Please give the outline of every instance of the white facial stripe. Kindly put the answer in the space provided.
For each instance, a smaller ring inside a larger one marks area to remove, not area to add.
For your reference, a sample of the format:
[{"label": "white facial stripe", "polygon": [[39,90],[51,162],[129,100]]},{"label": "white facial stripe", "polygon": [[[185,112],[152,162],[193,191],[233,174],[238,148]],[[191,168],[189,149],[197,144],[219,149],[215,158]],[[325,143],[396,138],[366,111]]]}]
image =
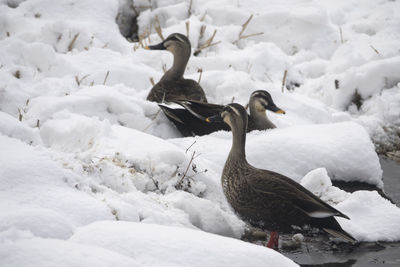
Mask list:
[{"label": "white facial stripe", "polygon": [[264,106],[258,98],[255,102],[255,108],[257,112],[261,112],[261,113],[265,114],[265,110],[266,110]]},{"label": "white facial stripe", "polygon": [[262,95],[262,93],[258,92],[256,92],[252,94],[253,97]]},{"label": "white facial stripe", "polygon": [[240,115],[239,111],[235,108],[231,106],[229,106],[239,117]]},{"label": "white facial stripe", "polygon": [[176,35],[174,37],[181,41],[182,43],[186,43],[185,42],[180,36]]},{"label": "white facial stripe", "polygon": [[223,119],[223,121],[229,125],[231,125],[230,119],[229,116],[225,116],[229,113],[227,111],[223,111],[221,114],[221,116]]},{"label": "white facial stripe", "polygon": [[265,99],[262,98],[258,99],[258,100],[266,106],[268,105],[268,103]]}]

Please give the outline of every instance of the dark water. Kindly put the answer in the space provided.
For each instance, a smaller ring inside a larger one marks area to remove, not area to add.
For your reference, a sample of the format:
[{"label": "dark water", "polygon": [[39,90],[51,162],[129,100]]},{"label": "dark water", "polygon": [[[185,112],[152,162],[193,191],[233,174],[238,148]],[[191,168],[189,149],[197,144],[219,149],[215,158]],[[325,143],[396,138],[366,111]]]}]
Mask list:
[{"label": "dark water", "polygon": [[[313,240],[312,242],[308,242],[299,249],[292,251],[280,251],[281,253],[290,258],[301,266],[306,267],[366,267],[393,266],[400,267],[400,242],[394,243],[362,243],[354,246],[346,244],[341,244],[333,245],[325,240]],[[380,160],[383,171],[384,189],[385,193],[395,202],[397,206],[400,206],[400,164],[385,158],[381,158]]]}]

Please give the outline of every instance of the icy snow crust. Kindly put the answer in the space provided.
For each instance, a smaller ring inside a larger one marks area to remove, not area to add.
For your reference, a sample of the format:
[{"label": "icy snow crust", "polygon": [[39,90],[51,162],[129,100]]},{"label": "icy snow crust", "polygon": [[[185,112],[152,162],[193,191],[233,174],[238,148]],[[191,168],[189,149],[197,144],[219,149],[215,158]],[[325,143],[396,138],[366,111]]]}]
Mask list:
[{"label": "icy snow crust", "polygon": [[[162,64],[172,65],[172,57],[168,52],[136,49],[120,35],[115,20],[119,7],[118,1],[105,0],[63,1],[34,0],[24,1],[0,1],[0,9],[0,245],[0,266],[165,266],[212,265],[247,266],[296,266],[292,262],[273,251],[226,237],[240,238],[246,226],[233,212],[224,198],[220,184],[220,175],[231,144],[231,133],[219,132],[204,137],[180,138],[178,132],[159,111],[158,105],[144,100],[151,87],[150,77],[156,81],[163,75]],[[340,220],[342,227],[361,241],[400,241],[400,213],[398,208],[374,192],[361,191],[350,194],[332,186],[331,180],[361,181],[382,187],[382,171],[371,139],[384,142],[388,137],[385,129],[398,126],[400,120],[399,67],[400,2],[352,1],[194,1],[188,19],[188,1],[152,1],[154,8],[142,12],[138,18],[140,33],[146,32],[157,14],[165,36],[174,32],[185,33],[185,22],[190,21],[190,40],[194,49],[200,46],[217,30],[214,42],[222,41],[189,60],[185,76],[197,80],[199,67],[203,69],[201,83],[210,102],[221,103],[237,102],[245,104],[254,89],[268,89],[278,106],[286,111],[286,115],[267,114],[279,128],[272,130],[251,132],[247,137],[247,158],[252,165],[284,174],[297,181],[350,217],[352,221]],[[254,13],[243,35],[261,32],[265,33],[237,41],[241,26]],[[280,92],[284,69],[288,70],[287,84],[296,90]],[[356,89],[363,103],[359,110],[351,101]],[[161,40],[153,33],[146,42],[156,43]],[[202,39],[199,33],[202,25],[207,26]],[[148,1],[134,1],[138,5],[148,5]]]}]

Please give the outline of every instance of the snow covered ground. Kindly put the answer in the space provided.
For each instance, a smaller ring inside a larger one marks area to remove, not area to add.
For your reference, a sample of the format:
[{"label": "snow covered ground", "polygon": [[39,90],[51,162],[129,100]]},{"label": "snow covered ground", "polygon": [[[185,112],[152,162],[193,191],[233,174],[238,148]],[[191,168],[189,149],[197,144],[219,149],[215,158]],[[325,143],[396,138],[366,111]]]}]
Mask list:
[{"label": "snow covered ground", "polygon": [[[166,51],[147,51],[122,37],[115,21],[119,11],[130,6],[130,0],[69,0],[61,1],[39,0],[0,0],[0,266],[86,266],[90,265],[119,266],[189,266],[242,266],[246,265],[297,266],[276,252],[227,237],[240,238],[246,226],[232,211],[224,198],[220,185],[221,170],[230,147],[231,133],[221,132],[201,137],[182,138],[159,110],[157,104],[144,101],[151,86],[150,77],[157,81],[163,74],[163,65],[170,66],[173,58]],[[361,241],[400,241],[400,209],[374,192],[360,191],[350,194],[332,186],[331,180],[360,181],[382,187],[382,171],[374,147],[396,147],[400,122],[400,11],[399,1],[275,1],[223,1],[177,1],[153,1],[135,1],[140,35],[152,32],[143,42],[157,44],[160,40],[154,29],[156,15],[164,36],[174,32],[186,33],[186,22],[189,22],[189,38],[194,50],[202,45],[216,32],[213,42],[220,42],[190,59],[185,76],[197,80],[202,69],[201,84],[210,102],[221,103],[237,102],[245,104],[254,89],[268,89],[278,106],[286,111],[286,116],[267,113],[278,129],[249,133],[247,139],[247,157],[253,165],[282,173],[299,182],[349,216],[351,220],[339,220],[343,228]],[[282,79],[285,69],[287,73],[286,85],[282,93]],[[253,14],[252,18],[241,35],[242,25]],[[244,39],[247,34],[262,33]]]}]

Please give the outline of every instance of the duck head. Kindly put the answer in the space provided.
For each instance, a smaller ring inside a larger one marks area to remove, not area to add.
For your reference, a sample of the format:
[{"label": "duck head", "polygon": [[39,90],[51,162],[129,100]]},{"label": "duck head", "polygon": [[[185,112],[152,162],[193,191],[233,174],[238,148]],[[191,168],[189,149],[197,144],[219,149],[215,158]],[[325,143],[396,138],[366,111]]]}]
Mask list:
[{"label": "duck head", "polygon": [[246,111],[244,107],[236,103],[225,105],[221,113],[211,117],[205,118],[206,122],[214,122],[223,121],[230,126],[233,135],[231,153],[230,151],[229,158],[240,159],[239,163],[240,162],[246,162],[245,149],[246,133],[248,120],[248,116]]},{"label": "duck head", "polygon": [[189,39],[184,35],[179,33],[174,33],[170,35],[169,35],[165,40],[160,43],[159,44],[146,46],[145,49],[152,50],[167,50],[171,52],[172,54],[177,55],[177,54],[181,55],[190,56],[191,46]]},{"label": "duck head", "polygon": [[209,117],[205,119],[205,121],[210,123],[215,122],[222,122],[222,121],[229,125],[232,130],[232,131],[239,130],[244,130],[244,132],[246,132],[248,117],[247,113],[244,107],[241,105],[237,103],[233,103],[231,104],[225,105],[221,113],[214,116]]},{"label": "duck head", "polygon": [[285,114],[285,111],[276,106],[272,99],[271,95],[266,91],[264,90],[259,90],[255,91],[251,94],[249,102],[250,110],[251,113],[260,113],[260,112],[264,113],[266,109],[276,113]]}]

